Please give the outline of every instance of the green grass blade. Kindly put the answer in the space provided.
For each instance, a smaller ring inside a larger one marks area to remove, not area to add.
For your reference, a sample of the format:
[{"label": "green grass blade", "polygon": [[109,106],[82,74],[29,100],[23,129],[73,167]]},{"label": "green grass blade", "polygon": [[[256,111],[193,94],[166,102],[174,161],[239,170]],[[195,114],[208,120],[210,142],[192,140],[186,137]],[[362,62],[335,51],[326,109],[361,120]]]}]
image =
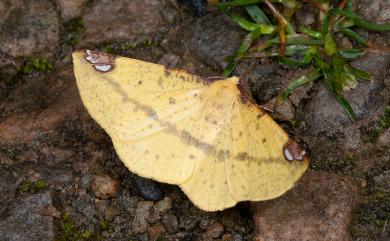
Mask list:
[{"label": "green grass blade", "polygon": [[264,12],[258,6],[254,4],[250,5],[248,5],[244,6],[247,12],[252,18],[256,23],[261,24],[271,24],[271,22]]},{"label": "green grass blade", "polygon": [[322,76],[322,74],[320,70],[318,69],[312,69],[314,70],[310,71],[308,75],[304,75],[290,82],[288,85],[282,92],[278,97],[278,98],[280,101],[284,101],[295,89],[318,78]]},{"label": "green grass blade", "polygon": [[352,59],[360,57],[365,55],[366,54],[366,50],[364,49],[342,49],[344,50],[339,50],[340,55],[345,58],[348,59]]},{"label": "green grass blade", "polygon": [[352,30],[348,28],[343,28],[341,31],[347,36],[350,38],[363,45],[366,46],[368,45],[368,41],[364,38]]},{"label": "green grass blade", "polygon": [[363,28],[367,30],[374,31],[390,31],[390,24],[379,24],[371,23],[365,20],[361,19],[354,19],[354,22],[356,26]]}]

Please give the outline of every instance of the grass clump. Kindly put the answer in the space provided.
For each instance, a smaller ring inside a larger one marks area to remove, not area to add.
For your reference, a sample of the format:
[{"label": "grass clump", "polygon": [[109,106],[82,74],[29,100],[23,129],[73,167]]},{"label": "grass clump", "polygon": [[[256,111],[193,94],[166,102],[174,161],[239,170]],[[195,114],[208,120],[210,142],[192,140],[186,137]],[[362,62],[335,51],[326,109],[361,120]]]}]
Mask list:
[{"label": "grass clump", "polygon": [[59,235],[57,240],[60,241],[74,241],[101,240],[101,238],[92,232],[88,230],[80,231],[76,230],[71,219],[70,218],[69,214],[65,213],[62,217],[60,221],[60,228]]},{"label": "grass clump", "polygon": [[22,73],[25,75],[31,74],[33,71],[40,72],[47,72],[52,70],[53,69],[53,65],[52,64],[49,60],[45,59],[35,58],[35,57],[26,63],[22,70]]},{"label": "grass clump", "polygon": [[[240,46],[234,55],[227,58],[228,64],[225,68],[223,73],[226,77],[230,76],[237,64],[244,59],[264,57],[276,57],[282,65],[292,68],[311,64],[314,68],[306,75],[292,81],[278,96],[278,101],[283,101],[298,87],[317,79],[322,79],[333,96],[346,111],[351,120],[355,120],[356,116],[352,108],[343,95],[344,90],[357,88],[358,80],[371,80],[370,74],[349,64],[350,60],[363,56],[371,47],[371,43],[355,31],[356,27],[370,31],[390,31],[390,24],[374,24],[366,21],[354,11],[354,0],[331,1],[323,0],[306,1],[290,0],[233,0],[216,3],[216,6],[223,12],[231,17],[239,26],[248,31],[248,35],[244,38]],[[305,4],[312,4],[316,9],[318,17],[318,22],[315,27],[297,26],[293,25],[295,13]],[[353,46],[347,48],[339,45],[335,39],[335,34],[340,34],[352,41]],[[244,8],[246,16],[236,14],[235,8]]]},{"label": "grass clump", "polygon": [[79,42],[77,35],[80,33],[84,30],[84,26],[83,21],[81,17],[77,17],[70,20],[64,24],[65,31],[68,33],[66,37],[65,42],[70,45],[73,46],[77,45]]},{"label": "grass clump", "polygon": [[346,158],[342,159],[343,158],[337,159],[329,159],[325,161],[317,162],[311,162],[310,164],[312,169],[315,170],[323,170],[332,172],[345,173],[352,170],[357,164],[358,160],[352,156],[347,156]]},{"label": "grass clump", "polygon": [[19,187],[19,191],[23,193],[36,193],[47,188],[47,183],[43,180],[38,180],[34,182],[28,181],[22,182]]},{"label": "grass clump", "polygon": [[364,142],[369,142],[373,143],[373,142],[377,141],[382,131],[390,127],[390,106],[387,106],[381,116],[379,120],[380,121],[376,123],[372,126],[365,129],[361,130]]}]

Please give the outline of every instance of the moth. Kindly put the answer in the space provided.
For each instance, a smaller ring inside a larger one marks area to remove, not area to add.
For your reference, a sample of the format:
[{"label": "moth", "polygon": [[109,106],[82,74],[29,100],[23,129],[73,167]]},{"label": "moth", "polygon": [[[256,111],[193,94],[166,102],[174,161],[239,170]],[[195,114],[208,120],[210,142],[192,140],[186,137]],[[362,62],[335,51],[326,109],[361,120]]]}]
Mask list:
[{"label": "moth", "polygon": [[283,129],[250,98],[245,98],[245,94],[239,84],[239,78],[235,77],[213,81],[193,75],[181,70],[169,69],[163,66],[134,59],[116,56],[97,51],[87,50],[73,53],[74,70],[80,95],[84,105],[92,117],[109,135],[118,155],[129,170],[141,176],[166,183],[178,185],[194,204],[203,210],[212,211],[225,209],[245,200],[257,201],[275,198],[289,190],[308,168],[309,160],[305,149],[287,135]]}]

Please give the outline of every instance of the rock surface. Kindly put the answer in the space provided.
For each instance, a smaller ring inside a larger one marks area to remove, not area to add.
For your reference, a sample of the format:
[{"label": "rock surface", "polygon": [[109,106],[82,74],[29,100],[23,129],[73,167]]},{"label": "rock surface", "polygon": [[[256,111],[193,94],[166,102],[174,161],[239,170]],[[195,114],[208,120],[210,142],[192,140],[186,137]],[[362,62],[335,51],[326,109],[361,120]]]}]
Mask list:
[{"label": "rock surface", "polygon": [[[234,54],[240,43],[242,38],[238,27],[235,23],[226,16],[219,14],[209,14],[196,20],[188,31],[186,36],[183,40],[183,44],[188,53],[197,57],[201,61],[214,68],[221,69],[228,63],[224,59],[230,55]],[[222,29],[221,26],[225,26]]]},{"label": "rock surface", "polygon": [[55,209],[52,205],[52,195],[48,192],[34,194],[21,198],[9,206],[9,210],[5,213],[1,214],[0,225],[0,236],[2,240],[11,241],[20,241],[43,240],[53,240],[55,236],[54,218],[51,216],[49,211]]},{"label": "rock surface", "polygon": [[[0,73],[4,72],[9,75],[18,71],[27,59],[32,57],[51,58],[55,56],[56,50],[59,45],[59,28],[60,22],[56,11],[51,1],[47,0],[37,1],[22,0],[10,1],[9,0],[0,2],[0,43]],[[12,71],[13,68],[17,71]]]},{"label": "rock surface", "polygon": [[89,0],[57,0],[57,5],[59,6],[62,19],[66,22],[81,15],[82,11],[85,7],[88,1]]},{"label": "rock surface", "polygon": [[308,172],[297,185],[285,195],[275,200],[264,203],[253,203],[255,224],[256,240],[279,241],[291,240],[290,241],[316,240],[329,241],[350,241],[351,239],[349,228],[354,208],[357,206],[359,199],[359,188],[354,181],[349,178],[328,173],[314,172]]},{"label": "rock surface", "polygon": [[32,80],[13,92],[6,101],[0,104],[1,111],[0,116],[0,136],[2,136],[2,141],[16,141],[29,142],[38,137],[44,132],[48,132],[56,130],[60,124],[69,121],[72,117],[79,116],[79,112],[82,108],[81,100],[78,93],[72,68],[66,68],[45,79],[37,78]]},{"label": "rock surface", "polygon": [[119,41],[138,42],[146,40],[156,33],[161,30],[165,23],[163,18],[159,12],[167,6],[166,0],[153,0],[147,1],[139,0],[131,1],[121,0],[117,1],[113,4],[107,0],[94,1],[93,5],[83,16],[83,21],[85,30],[81,38],[80,46],[95,45],[110,42]]}]

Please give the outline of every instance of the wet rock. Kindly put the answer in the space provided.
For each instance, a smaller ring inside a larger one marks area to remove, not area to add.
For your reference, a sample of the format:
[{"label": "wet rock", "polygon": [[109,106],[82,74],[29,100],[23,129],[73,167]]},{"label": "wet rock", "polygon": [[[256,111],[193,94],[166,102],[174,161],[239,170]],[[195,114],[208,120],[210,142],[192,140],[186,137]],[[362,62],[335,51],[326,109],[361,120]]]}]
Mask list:
[{"label": "wet rock", "polygon": [[0,103],[0,135],[1,137],[0,142],[12,142],[29,143],[38,138],[44,133],[48,133],[58,131],[60,126],[69,121],[78,117],[89,119],[84,107],[82,106],[75,81],[72,68],[65,68],[48,77],[32,79],[18,88],[2,103]]},{"label": "wet rock", "polygon": [[151,179],[144,178],[139,176],[135,176],[134,179],[137,189],[141,195],[144,199],[152,201],[156,201],[160,200],[164,197],[162,192],[160,188],[159,189],[159,184],[155,181]]},{"label": "wet rock", "polygon": [[52,203],[52,195],[48,192],[42,192],[44,193],[39,193],[21,197],[10,205],[6,213],[1,214],[0,223],[0,236],[2,240],[13,241],[47,240],[54,240],[55,236],[54,219],[46,210],[55,210]]},{"label": "wet rock", "polygon": [[[351,62],[353,66],[360,68],[372,74],[373,78],[372,82],[361,81],[355,89],[345,92],[345,97],[349,102],[356,115],[358,120],[365,118],[371,118],[377,114],[378,110],[383,104],[383,99],[380,93],[384,76],[386,75],[390,61],[390,55],[384,54],[375,54],[371,53],[364,57]],[[321,83],[316,93],[313,97],[307,104],[304,109],[302,117],[306,124],[305,129],[307,133],[315,136],[319,134],[323,134],[327,136],[334,136],[343,132],[346,128],[348,126],[352,124],[346,112],[329,92],[325,85]]]},{"label": "wet rock", "polygon": [[149,217],[151,210],[153,206],[153,202],[149,201],[140,201],[142,202],[138,202],[136,207],[135,214],[134,218],[132,222],[132,232],[137,233],[144,233],[147,229],[149,225],[148,226],[147,218]]},{"label": "wet rock", "polygon": [[94,192],[95,196],[99,198],[106,199],[116,196],[116,193],[118,189],[119,184],[116,180],[107,175],[98,175],[100,176],[95,176],[94,180],[92,184],[92,191]]},{"label": "wet rock", "polygon": [[177,233],[178,231],[178,219],[175,215],[171,214],[166,214],[162,216],[162,221],[166,229],[169,233]]},{"label": "wet rock", "polygon": [[94,44],[94,45],[107,42],[124,41],[134,42],[135,41],[143,41],[151,37],[153,33],[159,32],[165,23],[160,13],[167,4],[165,0],[152,0],[148,1],[138,0],[133,1],[121,0],[117,1],[113,4],[107,0],[97,0],[99,1],[94,1],[92,7],[83,16],[83,22],[85,30],[80,39],[80,46],[84,46]]},{"label": "wet rock", "polygon": [[216,222],[208,226],[207,231],[207,235],[213,238],[217,238],[221,236],[222,235],[224,230],[224,226],[220,223],[218,222]]},{"label": "wet rock", "polygon": [[59,43],[59,20],[55,9],[51,1],[47,0],[38,1],[20,0],[15,1],[2,1],[0,4],[0,43],[1,41],[0,50],[0,61],[5,69],[0,69],[0,73],[4,72],[9,75],[16,72],[12,69],[19,70],[25,60],[36,55],[43,58],[49,58],[54,56]]},{"label": "wet rock", "polygon": [[77,17],[81,15],[83,9],[88,1],[89,0],[57,0],[57,5],[58,5],[60,9],[61,17],[65,22],[68,21],[73,18]]},{"label": "wet rock", "polygon": [[227,62],[225,60],[226,57],[235,53],[241,41],[241,37],[240,30],[234,22],[228,17],[220,13],[212,13],[200,18],[188,29],[185,31],[188,31],[183,41],[184,47],[190,56],[194,55],[202,62],[216,69],[221,69],[226,66]]},{"label": "wet rock", "polygon": [[307,173],[294,188],[280,198],[267,202],[261,202],[253,204],[256,238],[255,240],[282,241],[288,240],[292,241],[311,240],[342,241],[351,241],[349,227],[353,211],[357,205],[359,200],[359,189],[356,182],[350,179],[350,178],[328,173],[311,171]]},{"label": "wet rock", "polygon": [[158,240],[158,238],[162,237],[162,236],[166,231],[163,224],[162,223],[159,223],[152,225],[148,227],[147,232],[148,232],[149,240],[153,241]]}]

